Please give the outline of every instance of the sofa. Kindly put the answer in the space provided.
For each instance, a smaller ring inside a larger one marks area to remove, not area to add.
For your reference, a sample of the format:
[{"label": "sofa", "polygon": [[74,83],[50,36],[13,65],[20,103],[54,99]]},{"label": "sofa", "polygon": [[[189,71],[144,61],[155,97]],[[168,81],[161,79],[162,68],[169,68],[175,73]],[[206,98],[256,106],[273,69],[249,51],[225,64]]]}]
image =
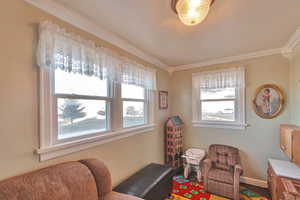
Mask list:
[{"label": "sofa", "polygon": [[237,148],[225,145],[214,144],[209,147],[208,157],[204,162],[204,188],[206,191],[232,199],[239,200],[239,195],[240,177],[243,171],[240,161],[239,151]]},{"label": "sofa", "polygon": [[140,198],[112,191],[111,176],[109,171],[102,161],[94,159],[88,159],[77,161],[64,163],[42,169],[19,176],[8,179],[0,182],[0,199],[3,200],[143,200]]}]

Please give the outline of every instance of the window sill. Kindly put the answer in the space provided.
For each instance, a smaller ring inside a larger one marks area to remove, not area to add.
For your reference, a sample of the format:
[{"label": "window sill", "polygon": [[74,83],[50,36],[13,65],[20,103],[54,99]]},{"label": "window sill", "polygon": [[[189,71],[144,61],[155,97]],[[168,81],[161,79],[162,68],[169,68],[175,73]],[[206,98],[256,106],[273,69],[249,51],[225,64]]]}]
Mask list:
[{"label": "window sill", "polygon": [[245,130],[245,128],[249,126],[248,124],[244,124],[228,123],[211,122],[203,122],[195,121],[193,122],[192,123],[193,127],[211,128],[226,129],[232,129],[241,130]]},{"label": "window sill", "polygon": [[91,138],[87,138],[71,142],[60,144],[55,145],[38,149],[36,151],[40,156],[40,161],[44,161],[52,159],[61,156],[76,152],[96,146],[107,143],[122,139],[128,137],[135,135],[136,135],[155,130],[156,126],[157,125],[151,124],[150,125],[146,125],[132,128],[120,129],[122,130],[108,132],[103,135],[96,136]]}]

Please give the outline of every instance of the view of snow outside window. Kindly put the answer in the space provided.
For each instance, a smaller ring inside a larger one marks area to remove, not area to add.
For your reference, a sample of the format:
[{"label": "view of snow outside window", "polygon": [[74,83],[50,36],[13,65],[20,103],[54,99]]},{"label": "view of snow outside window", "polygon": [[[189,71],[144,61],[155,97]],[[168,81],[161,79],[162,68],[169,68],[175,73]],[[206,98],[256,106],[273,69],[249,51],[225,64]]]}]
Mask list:
[{"label": "view of snow outside window", "polygon": [[[108,97],[109,92],[108,81],[97,78],[99,77],[83,75],[76,73],[70,73],[57,69],[55,72],[55,93],[58,97],[57,99],[58,139],[62,139],[107,131],[109,127],[107,125],[109,122],[108,114],[106,109],[108,101],[104,100],[98,100],[97,97]],[[140,99],[142,102],[130,101],[123,101],[123,127],[130,127],[145,124],[144,109],[145,90],[141,87],[122,84],[122,98],[131,99]],[[80,100],[80,97],[75,99],[64,97],[68,95],[81,95],[85,97]],[[61,99],[59,95],[65,95]]]},{"label": "view of snow outside window", "polygon": [[57,103],[58,115],[58,122],[59,130],[58,139],[61,139],[94,133],[101,132],[107,130],[107,126],[106,119],[107,121],[106,112],[106,102],[102,100],[91,100],[75,99],[59,98]]},{"label": "view of snow outside window", "polygon": [[[145,114],[144,109],[145,111],[145,105],[144,101],[145,97],[145,90],[144,88],[132,85],[122,84],[122,96],[123,100],[125,97],[126,101],[123,101],[123,127],[130,127],[135,126],[142,125],[146,123]],[[131,101],[127,99],[131,99],[140,100],[142,101]]]},{"label": "view of snow outside window", "polygon": [[235,88],[225,88],[223,89],[201,89],[200,91],[201,105],[202,116],[202,120],[213,121],[235,121],[235,99],[236,97]]},{"label": "view of snow outside window", "polygon": [[[106,107],[107,102],[105,100],[85,99],[62,98],[58,98],[57,101],[58,125],[58,139],[62,139],[106,131],[108,129],[107,124],[108,117]],[[78,74],[66,72],[59,69],[55,71],[55,94],[80,95],[96,97],[108,97],[108,84],[106,80],[102,80],[97,77]]]}]

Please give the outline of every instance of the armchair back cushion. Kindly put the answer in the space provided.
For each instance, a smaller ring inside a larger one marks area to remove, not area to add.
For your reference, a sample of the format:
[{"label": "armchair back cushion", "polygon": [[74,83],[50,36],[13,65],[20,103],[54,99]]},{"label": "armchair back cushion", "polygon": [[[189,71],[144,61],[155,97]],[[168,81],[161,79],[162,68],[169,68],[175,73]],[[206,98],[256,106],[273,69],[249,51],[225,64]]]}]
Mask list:
[{"label": "armchair back cushion", "polygon": [[214,144],[209,147],[209,154],[208,156],[212,162],[214,168],[215,168],[232,171],[234,170],[234,166],[239,163],[239,150],[236,148],[230,146]]}]

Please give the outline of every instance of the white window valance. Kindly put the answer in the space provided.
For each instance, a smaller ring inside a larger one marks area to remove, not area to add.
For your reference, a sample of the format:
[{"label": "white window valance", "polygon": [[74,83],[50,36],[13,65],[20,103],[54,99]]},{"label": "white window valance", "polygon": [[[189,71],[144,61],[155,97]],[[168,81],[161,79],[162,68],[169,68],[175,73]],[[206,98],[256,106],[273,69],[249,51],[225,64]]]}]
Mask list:
[{"label": "white window valance", "polygon": [[149,67],[147,67],[117,53],[107,48],[97,46],[95,42],[83,38],[77,35],[67,32],[65,29],[61,28],[57,25],[47,21],[41,23],[39,29],[39,42],[37,56],[37,61],[39,66],[48,70],[60,69],[72,73],[78,73],[90,76],[95,76],[101,79],[107,79],[113,82],[121,84],[122,83],[135,85],[152,90],[156,90],[156,71]]},{"label": "white window valance", "polygon": [[193,74],[193,79],[194,85],[200,88],[201,89],[208,89],[229,88],[243,88],[244,86],[244,67],[240,67],[228,68],[228,69],[212,71],[207,71],[199,73]]}]

